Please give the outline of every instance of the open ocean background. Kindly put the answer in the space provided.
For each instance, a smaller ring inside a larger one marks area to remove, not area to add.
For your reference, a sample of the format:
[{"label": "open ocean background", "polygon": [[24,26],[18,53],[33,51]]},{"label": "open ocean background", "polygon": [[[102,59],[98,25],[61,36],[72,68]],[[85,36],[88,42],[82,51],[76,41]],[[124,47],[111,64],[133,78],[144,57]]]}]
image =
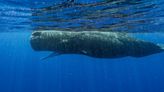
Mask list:
[{"label": "open ocean background", "polygon": [[32,49],[30,45],[30,35],[35,30],[48,30],[53,29],[57,30],[80,31],[87,30],[91,31],[95,30],[102,31],[115,31],[126,32],[130,35],[137,38],[155,43],[164,44],[164,0],[0,0],[0,92],[164,92],[164,53],[160,53],[140,58],[129,57],[112,59],[101,59],[80,55],[62,55],[51,58],[44,61],[40,59],[46,56],[52,52],[37,52]]}]

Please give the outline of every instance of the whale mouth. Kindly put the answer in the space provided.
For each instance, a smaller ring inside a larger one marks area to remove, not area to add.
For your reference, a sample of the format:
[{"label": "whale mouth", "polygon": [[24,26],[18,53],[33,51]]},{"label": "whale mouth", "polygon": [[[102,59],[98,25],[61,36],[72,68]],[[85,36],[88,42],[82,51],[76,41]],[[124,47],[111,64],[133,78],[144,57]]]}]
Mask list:
[{"label": "whale mouth", "polygon": [[41,35],[42,33],[38,31],[34,31],[36,32],[33,32],[30,38],[31,47],[35,50],[38,51],[41,49],[39,45],[37,44],[40,44],[42,39],[40,38],[42,38]]},{"label": "whale mouth", "polygon": [[35,32],[33,32],[31,36],[31,39],[36,39],[41,38],[41,32],[37,31]]}]

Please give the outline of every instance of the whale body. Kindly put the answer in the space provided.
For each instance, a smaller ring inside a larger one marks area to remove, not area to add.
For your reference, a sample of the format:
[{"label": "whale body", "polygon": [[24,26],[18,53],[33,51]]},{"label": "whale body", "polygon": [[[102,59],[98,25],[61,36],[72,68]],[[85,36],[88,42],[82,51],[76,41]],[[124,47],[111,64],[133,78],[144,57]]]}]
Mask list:
[{"label": "whale body", "polygon": [[48,31],[44,30],[46,31],[34,31],[31,36],[30,40],[31,46],[35,51],[50,51],[55,52],[61,54],[81,54],[97,58],[117,58],[129,56],[136,57],[141,57],[146,56],[164,51],[162,47],[156,44],[137,39],[129,36],[125,33],[115,32],[109,32],[89,31],[82,31],[78,32],[68,31],[58,31],[54,30]]}]

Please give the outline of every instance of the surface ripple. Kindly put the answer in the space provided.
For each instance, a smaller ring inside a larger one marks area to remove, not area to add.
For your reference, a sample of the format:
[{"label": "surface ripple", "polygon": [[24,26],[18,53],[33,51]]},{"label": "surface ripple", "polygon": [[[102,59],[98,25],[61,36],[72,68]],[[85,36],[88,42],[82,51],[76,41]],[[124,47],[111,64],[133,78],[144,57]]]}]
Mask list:
[{"label": "surface ripple", "polygon": [[19,31],[19,29],[23,29],[23,31],[26,31],[30,29],[31,31],[36,30],[50,30],[54,29],[58,30],[79,31],[107,31],[140,32],[164,32],[163,27],[164,29],[164,22],[163,24],[164,18],[164,2],[161,0],[105,0],[65,0],[34,0],[36,1],[28,0],[6,0],[4,1],[0,1],[0,27],[1,31],[0,32],[13,31]]}]

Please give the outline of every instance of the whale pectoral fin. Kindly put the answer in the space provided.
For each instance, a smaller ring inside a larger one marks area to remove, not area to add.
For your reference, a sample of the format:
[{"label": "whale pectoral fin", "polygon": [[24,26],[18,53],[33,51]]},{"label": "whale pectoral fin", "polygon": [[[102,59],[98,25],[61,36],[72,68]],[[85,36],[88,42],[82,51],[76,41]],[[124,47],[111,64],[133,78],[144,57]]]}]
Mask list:
[{"label": "whale pectoral fin", "polygon": [[54,53],[52,53],[45,57],[41,58],[41,60],[44,60],[57,56],[62,54],[58,53],[52,52]]}]

